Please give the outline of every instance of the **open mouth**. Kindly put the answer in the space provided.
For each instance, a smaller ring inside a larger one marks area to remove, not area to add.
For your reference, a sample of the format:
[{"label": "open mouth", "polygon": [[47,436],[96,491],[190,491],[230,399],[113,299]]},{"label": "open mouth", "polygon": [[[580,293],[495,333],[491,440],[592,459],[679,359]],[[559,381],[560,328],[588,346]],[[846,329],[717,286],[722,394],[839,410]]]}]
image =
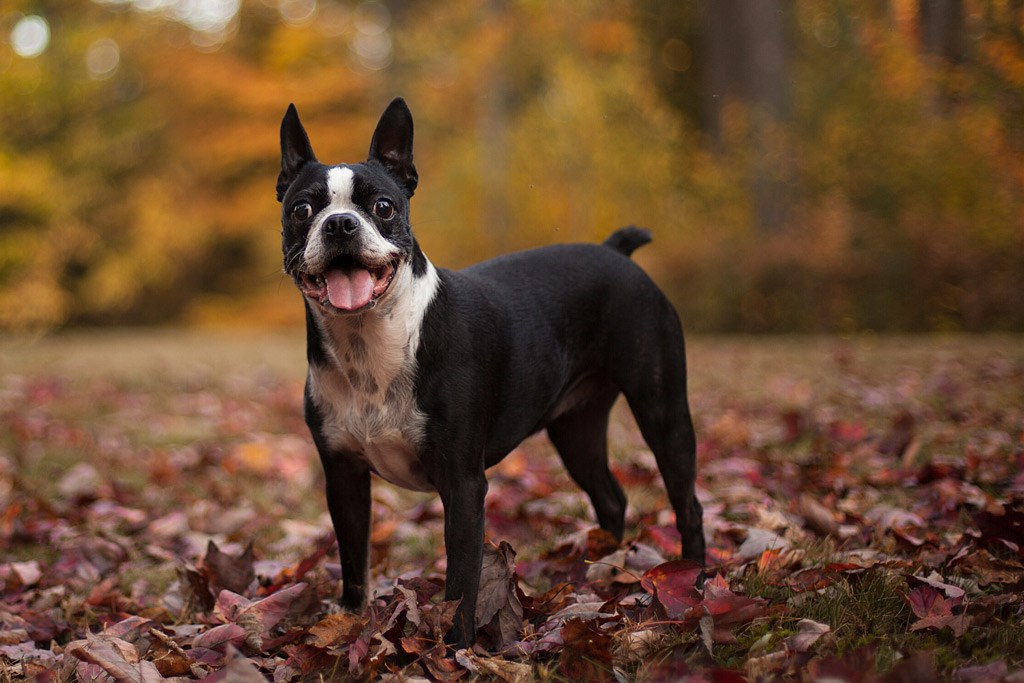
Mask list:
[{"label": "open mouth", "polygon": [[398,262],[392,261],[380,266],[369,267],[352,259],[343,259],[333,263],[322,273],[300,273],[299,286],[304,295],[316,301],[321,305],[345,312],[352,312],[372,307],[378,299],[388,291],[397,270]]}]

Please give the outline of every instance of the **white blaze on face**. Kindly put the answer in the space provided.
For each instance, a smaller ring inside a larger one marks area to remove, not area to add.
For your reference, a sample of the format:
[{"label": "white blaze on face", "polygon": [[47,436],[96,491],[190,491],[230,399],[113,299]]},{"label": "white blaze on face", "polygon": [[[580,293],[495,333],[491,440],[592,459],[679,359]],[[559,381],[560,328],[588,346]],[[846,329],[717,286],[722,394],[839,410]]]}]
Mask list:
[{"label": "white blaze on face", "polygon": [[339,207],[342,211],[346,207],[353,211],[352,196],[354,189],[354,173],[351,168],[343,166],[339,167],[333,167],[328,170],[327,181],[328,188],[331,200],[330,207]]},{"label": "white blaze on face", "polygon": [[327,266],[328,250],[322,225],[331,216],[348,213],[356,216],[359,222],[358,237],[362,260],[367,263],[384,263],[394,258],[398,253],[398,249],[382,237],[372,222],[367,219],[362,210],[353,200],[355,177],[354,171],[349,166],[338,166],[327,169],[327,185],[329,197],[329,203],[316,217],[305,246],[304,256],[309,272],[316,273],[322,272]]}]

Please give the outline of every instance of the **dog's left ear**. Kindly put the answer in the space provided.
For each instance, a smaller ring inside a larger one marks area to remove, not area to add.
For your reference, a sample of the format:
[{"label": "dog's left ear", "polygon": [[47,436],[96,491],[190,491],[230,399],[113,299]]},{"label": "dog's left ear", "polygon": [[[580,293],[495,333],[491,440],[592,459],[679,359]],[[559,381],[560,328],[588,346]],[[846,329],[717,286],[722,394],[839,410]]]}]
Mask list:
[{"label": "dog's left ear", "polygon": [[291,103],[281,123],[281,144],[282,156],[281,169],[276,187],[278,202],[282,201],[288,188],[297,176],[302,167],[308,163],[317,161],[305,130],[300,121],[295,105]]},{"label": "dog's left ear", "polygon": [[413,163],[413,121],[411,113],[404,100],[400,97],[394,99],[383,113],[372,138],[369,151],[369,160],[375,160],[384,165],[406,190],[408,197],[412,197],[418,184],[418,174]]}]

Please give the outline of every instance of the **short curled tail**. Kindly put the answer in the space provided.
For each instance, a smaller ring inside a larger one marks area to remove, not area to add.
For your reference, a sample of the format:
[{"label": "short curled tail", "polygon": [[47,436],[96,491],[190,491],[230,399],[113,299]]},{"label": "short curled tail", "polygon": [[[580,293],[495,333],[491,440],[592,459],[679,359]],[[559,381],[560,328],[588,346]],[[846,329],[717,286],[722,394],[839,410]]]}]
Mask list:
[{"label": "short curled tail", "polygon": [[652,241],[652,236],[649,230],[633,226],[627,226],[616,231],[609,236],[603,243],[603,245],[614,249],[628,257],[638,248]]}]

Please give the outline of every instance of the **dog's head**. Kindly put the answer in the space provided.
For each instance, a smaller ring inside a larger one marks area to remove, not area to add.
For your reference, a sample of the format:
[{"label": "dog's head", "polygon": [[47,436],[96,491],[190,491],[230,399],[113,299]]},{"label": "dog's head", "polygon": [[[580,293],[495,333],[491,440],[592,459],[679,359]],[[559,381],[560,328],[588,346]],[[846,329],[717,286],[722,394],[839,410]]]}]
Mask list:
[{"label": "dog's head", "polygon": [[412,234],[409,218],[409,202],[419,181],[413,161],[413,120],[405,101],[398,97],[386,108],[373,135],[366,163],[328,166],[318,162],[293,104],[289,107],[281,126],[282,165],[277,184],[277,196],[282,205],[282,241],[285,271],[290,274],[311,305],[330,315],[369,310],[390,293],[393,281],[403,268],[416,269],[416,262],[423,258]]}]

